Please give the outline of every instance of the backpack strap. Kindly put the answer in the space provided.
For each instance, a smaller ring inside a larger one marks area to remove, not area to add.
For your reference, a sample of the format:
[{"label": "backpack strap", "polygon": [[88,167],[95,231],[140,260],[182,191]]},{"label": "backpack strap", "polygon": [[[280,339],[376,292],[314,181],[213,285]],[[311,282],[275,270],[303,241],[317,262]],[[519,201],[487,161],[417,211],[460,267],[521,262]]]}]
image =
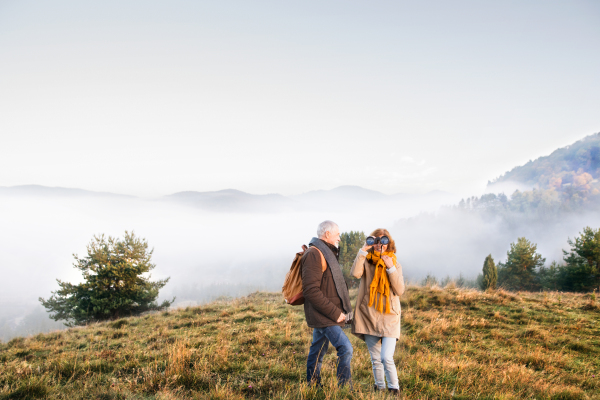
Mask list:
[{"label": "backpack strap", "polygon": [[317,247],[313,246],[312,248],[318,251],[319,254],[321,259],[322,267],[322,272],[326,272],[325,271],[327,268],[327,264],[323,254],[322,253]]}]

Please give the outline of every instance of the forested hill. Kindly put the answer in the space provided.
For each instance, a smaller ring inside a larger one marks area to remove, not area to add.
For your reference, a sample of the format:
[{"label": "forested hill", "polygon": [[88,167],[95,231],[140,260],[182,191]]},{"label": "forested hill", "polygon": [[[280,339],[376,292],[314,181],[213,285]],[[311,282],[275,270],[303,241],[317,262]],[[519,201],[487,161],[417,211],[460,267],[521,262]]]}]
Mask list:
[{"label": "forested hill", "polygon": [[553,189],[561,191],[575,189],[579,191],[592,192],[600,175],[600,133],[595,133],[569,146],[558,149],[548,155],[514,168],[500,177],[489,183],[489,185],[510,181],[525,184],[537,189]]}]

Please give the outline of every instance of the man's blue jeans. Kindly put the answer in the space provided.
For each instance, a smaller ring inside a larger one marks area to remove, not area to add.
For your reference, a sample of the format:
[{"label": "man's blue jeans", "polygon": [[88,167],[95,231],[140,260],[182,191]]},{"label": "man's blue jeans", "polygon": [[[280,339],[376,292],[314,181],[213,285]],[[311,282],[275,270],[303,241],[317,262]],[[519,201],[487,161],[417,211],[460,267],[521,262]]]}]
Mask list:
[{"label": "man's blue jeans", "polygon": [[310,348],[307,360],[307,380],[309,384],[321,384],[321,379],[320,375],[323,358],[327,351],[330,341],[337,351],[337,374],[338,384],[340,387],[348,383],[351,384],[351,362],[353,351],[352,345],[340,326],[333,326],[322,328],[314,328],[313,333],[313,339]]}]

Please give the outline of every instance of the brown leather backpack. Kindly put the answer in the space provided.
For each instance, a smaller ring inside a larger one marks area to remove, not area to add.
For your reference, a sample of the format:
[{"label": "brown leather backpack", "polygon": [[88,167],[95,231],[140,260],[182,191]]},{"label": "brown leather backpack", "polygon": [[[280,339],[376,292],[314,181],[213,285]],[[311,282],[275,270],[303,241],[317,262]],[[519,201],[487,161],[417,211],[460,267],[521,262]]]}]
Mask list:
[{"label": "brown leather backpack", "polygon": [[[304,300],[302,284],[301,267],[301,259],[306,250],[308,249],[306,245],[302,245],[302,251],[297,253],[296,254],[289,271],[286,275],[283,287],[282,288],[282,292],[286,303],[294,306],[304,304]],[[319,253],[321,257],[322,267],[322,271],[325,272],[327,264],[321,251],[314,247]]]}]

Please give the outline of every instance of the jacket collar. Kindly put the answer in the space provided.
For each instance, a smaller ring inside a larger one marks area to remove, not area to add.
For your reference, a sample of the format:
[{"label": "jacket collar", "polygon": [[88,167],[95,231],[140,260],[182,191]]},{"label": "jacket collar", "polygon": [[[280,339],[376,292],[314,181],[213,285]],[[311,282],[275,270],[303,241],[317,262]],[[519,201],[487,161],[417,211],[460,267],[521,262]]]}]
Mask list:
[{"label": "jacket collar", "polygon": [[328,246],[337,259],[339,259],[339,248],[321,239],[316,239],[322,242],[324,244]]}]

